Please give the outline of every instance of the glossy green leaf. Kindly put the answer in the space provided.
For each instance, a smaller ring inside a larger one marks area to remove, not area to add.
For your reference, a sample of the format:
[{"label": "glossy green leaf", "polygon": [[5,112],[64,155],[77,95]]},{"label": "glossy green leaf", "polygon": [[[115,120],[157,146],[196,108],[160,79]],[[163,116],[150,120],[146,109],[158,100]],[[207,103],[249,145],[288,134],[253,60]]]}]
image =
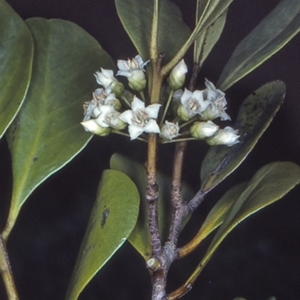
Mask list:
[{"label": "glossy green leaf", "polygon": [[244,182],[235,186],[226,192],[222,198],[218,201],[209,213],[197,234],[195,236],[187,245],[179,250],[179,251],[184,253],[184,256],[192,251],[211,233],[218,227],[222,224],[228,212],[233,204],[244,190],[247,184],[248,183]]},{"label": "glossy green leaf", "polygon": [[205,265],[214,253],[220,244],[229,233],[241,222],[252,214],[280,199],[298,184],[300,183],[300,167],[292,162],[274,162],[262,167],[252,178],[245,189],[234,203],[228,212],[221,226],[217,232],[210,246],[201,262],[201,266]]},{"label": "glossy green leaf", "polygon": [[283,82],[279,81],[274,81],[264,85],[254,92],[244,100],[240,108],[237,119],[236,126],[239,130],[240,140],[241,142],[231,147],[223,146],[214,146],[210,148],[203,161],[201,171],[202,190],[204,193],[210,190],[223,180],[239,166],[253,148],[263,133],[269,125],[283,101],[285,94],[285,86]]},{"label": "glossy green leaf", "polygon": [[300,0],[282,0],[273,10],[268,16],[263,19],[237,47],[226,65],[221,75],[217,85],[222,90],[226,90],[237,81],[249,73],[278,51],[296,35],[300,30]]},{"label": "glossy green leaf", "polygon": [[76,300],[81,292],[90,281],[127,239],[134,228],[138,217],[139,207],[139,193],[134,183],[124,173],[114,170],[106,170],[103,174],[98,190],[96,202],[95,202],[89,222],[77,261],[66,299],[71,300]]},{"label": "glossy green leaf", "polygon": [[[115,0],[118,15],[124,27],[140,55],[146,60],[149,59],[149,45],[153,11],[153,5],[154,1],[144,0]],[[187,25],[183,22],[180,10],[172,1],[169,0],[159,1],[158,30],[158,53],[164,52],[165,56],[162,62],[166,63],[173,57],[188,38],[190,34],[190,31]]]},{"label": "glossy green leaf", "polygon": [[220,244],[229,233],[241,222],[252,214],[280,199],[300,182],[300,167],[292,162],[275,162],[262,167],[253,177],[249,182],[244,190],[233,204],[227,214],[221,226],[216,234],[203,258],[187,281],[183,285],[185,289],[189,290],[203,269],[217,249]]},{"label": "glossy green leaf", "polygon": [[32,80],[22,109],[8,130],[7,138],[12,157],[13,171],[13,193],[8,221],[4,236],[8,235],[15,221],[21,207],[32,191],[52,174],[60,169],[82,150],[91,138],[90,134],[84,131],[80,123],[83,116],[83,102],[91,99],[95,84],[93,73],[101,66],[105,68],[111,68],[113,63],[110,57],[91,36],[78,26],[70,22],[59,20],[47,20],[39,18],[35,18],[25,21],[33,34],[35,47]]},{"label": "glossy green leaf", "polygon": [[227,11],[225,11],[220,17],[203,32],[195,42],[194,49],[194,62],[196,62],[201,67],[203,63],[219,39],[221,35],[226,21]]},{"label": "glossy green leaf", "polygon": [[[146,175],[145,168],[140,164],[122,156],[119,154],[114,154],[111,159],[110,164],[111,168],[124,172],[127,175],[134,181],[139,191],[141,200],[139,218],[136,227],[129,237],[129,241],[138,252],[147,260],[151,257],[151,243],[148,224],[147,203],[145,198],[146,184]],[[171,180],[166,176],[158,172],[157,178],[159,187],[158,212],[159,216],[159,226],[163,241],[167,238],[171,219],[172,207],[170,202]],[[182,192],[184,200],[189,200],[193,195],[193,193],[187,185],[183,185]]]},{"label": "glossy green leaf", "polygon": [[0,0],[0,139],[11,123],[19,110],[25,98],[30,81],[33,55],[33,41],[29,30],[24,22],[7,3],[6,1]]}]

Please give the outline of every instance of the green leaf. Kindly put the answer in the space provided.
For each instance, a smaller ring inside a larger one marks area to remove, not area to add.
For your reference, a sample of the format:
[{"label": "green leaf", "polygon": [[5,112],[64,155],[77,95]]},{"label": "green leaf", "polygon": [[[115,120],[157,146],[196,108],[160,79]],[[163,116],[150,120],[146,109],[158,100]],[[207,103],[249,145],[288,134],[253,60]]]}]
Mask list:
[{"label": "green leaf", "polygon": [[[197,19],[201,22],[201,26],[199,31],[203,30],[203,28],[207,28],[217,21],[217,19],[219,19],[221,15],[225,14],[226,16],[226,12],[228,8],[233,1],[234,0],[197,0]],[[219,29],[214,29],[217,30]]]},{"label": "green leaf", "polygon": [[103,172],[96,199],[92,212],[84,239],[82,244],[69,288],[68,294],[66,299],[71,300],[77,299],[80,293],[96,274],[122,245],[127,239],[134,228],[137,220],[139,208],[139,193],[134,183],[124,173],[113,170],[107,170]]},{"label": "green leaf", "polygon": [[210,148],[203,161],[201,171],[202,190],[204,194],[213,188],[235,170],[242,162],[253,148],[263,133],[267,128],[278,110],[285,96],[285,86],[283,82],[279,81],[274,81],[264,85],[245,99],[240,107],[237,119],[237,127],[239,130],[240,140],[241,142],[231,147],[223,146],[214,146]]},{"label": "green leaf", "polygon": [[81,28],[73,23],[60,20],[47,20],[39,18],[34,18],[26,21],[33,35],[35,47],[32,80],[25,102],[17,117],[8,131],[7,138],[12,157],[13,173],[13,192],[9,216],[4,236],[8,235],[13,226],[21,207],[32,192],[52,174],[58,171],[78,154],[86,145],[91,137],[80,125],[83,116],[82,103],[91,99],[95,83],[93,72],[101,66],[105,68],[111,68],[113,63],[110,57],[100,46],[95,39],[88,34]]},{"label": "green leaf", "polygon": [[292,162],[274,162],[262,167],[252,178],[243,192],[239,196],[228,212],[225,219],[216,234],[200,264],[203,268],[212,256],[220,244],[229,233],[241,222],[252,214],[280,199],[298,184],[300,183],[300,167]]},{"label": "green leaf", "polygon": [[[111,157],[110,166],[112,168],[121,171],[131,178],[135,183],[139,191],[141,200],[139,218],[136,227],[129,237],[129,241],[136,250],[147,260],[151,257],[151,242],[148,225],[147,204],[145,196],[146,186],[146,175],[145,168],[138,163],[126,158],[119,154],[115,154]],[[167,177],[159,172],[158,171],[157,178],[159,189],[158,210],[159,222],[159,226],[162,237],[162,240],[166,240],[169,229],[171,220],[172,207],[170,202],[171,180]],[[182,192],[184,200],[189,200],[193,195],[193,193],[187,185],[183,185]],[[183,225],[184,226],[188,219],[187,219]]]},{"label": "green leaf", "polygon": [[[149,59],[149,45],[151,28],[153,13],[153,7],[154,1],[144,0],[115,0],[118,15],[125,29],[139,53],[143,58],[145,60]],[[183,22],[180,10],[174,3],[169,0],[162,1],[159,1],[158,24],[158,53],[164,52],[165,56],[163,62],[166,63],[173,57],[188,38],[190,34],[190,31],[187,25]]]},{"label": "green leaf", "polygon": [[273,9],[274,10],[257,25],[247,37],[245,37],[237,47],[226,65],[221,75],[217,85],[222,90],[226,90],[236,82],[249,73],[278,51],[294,37],[300,30],[300,0],[283,0]]},{"label": "green leaf", "polygon": [[232,188],[226,192],[222,198],[218,201],[209,213],[197,234],[190,243],[194,245],[193,248],[194,249],[211,233],[218,227],[222,224],[226,216],[232,205],[244,190],[248,182],[244,182],[237,185]]},{"label": "green leaf", "polygon": [[203,63],[219,39],[221,35],[226,21],[227,11],[225,11],[220,17],[203,32],[195,42],[194,49],[194,62],[196,62],[201,67]]},{"label": "green leaf", "polygon": [[5,1],[0,0],[0,67],[0,140],[3,135],[11,123],[18,112],[25,98],[30,81],[32,67],[33,53],[33,43],[31,35],[25,23]]}]

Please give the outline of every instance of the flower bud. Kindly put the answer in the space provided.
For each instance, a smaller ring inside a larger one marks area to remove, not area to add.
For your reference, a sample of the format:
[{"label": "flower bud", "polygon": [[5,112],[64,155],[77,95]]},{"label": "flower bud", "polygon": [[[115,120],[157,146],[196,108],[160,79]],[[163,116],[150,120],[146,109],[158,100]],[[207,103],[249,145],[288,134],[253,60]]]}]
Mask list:
[{"label": "flower bud", "polygon": [[210,137],[216,133],[218,131],[219,127],[211,121],[206,121],[208,122],[195,122],[190,128],[190,132],[191,136],[197,139],[204,139]]},{"label": "flower bud", "polygon": [[193,116],[191,115],[189,111],[185,106],[181,105],[180,105],[177,110],[177,113],[181,120],[185,121],[189,121]]},{"label": "flower bud", "polygon": [[110,88],[111,88],[112,94],[113,92],[116,96],[117,97],[121,97],[123,95],[124,91],[124,86],[121,82],[116,80],[116,81],[113,82]]},{"label": "flower bud", "polygon": [[173,68],[168,78],[169,87],[174,91],[179,89],[183,86],[188,68],[183,59]]},{"label": "flower bud", "polygon": [[162,138],[167,140],[171,140],[179,135],[179,127],[178,123],[174,123],[166,121],[165,120],[165,125],[163,125],[161,132],[161,134],[160,134]]},{"label": "flower bud", "polygon": [[131,89],[132,89],[135,91],[139,92],[145,89],[146,85],[146,78],[144,72],[145,71],[139,70],[133,70],[130,77],[128,77],[128,83]]},{"label": "flower bud", "polygon": [[230,147],[235,144],[241,142],[238,140],[240,136],[238,134],[237,136],[238,130],[234,130],[234,129],[228,126],[223,129],[219,129],[216,135],[206,140],[208,144],[212,146],[215,145],[226,145]]},{"label": "flower bud", "polygon": [[96,121],[97,120],[92,119],[84,122],[81,122],[81,124],[85,129],[87,131],[100,136],[106,136],[111,132],[111,128],[107,127],[103,127],[99,125]]}]

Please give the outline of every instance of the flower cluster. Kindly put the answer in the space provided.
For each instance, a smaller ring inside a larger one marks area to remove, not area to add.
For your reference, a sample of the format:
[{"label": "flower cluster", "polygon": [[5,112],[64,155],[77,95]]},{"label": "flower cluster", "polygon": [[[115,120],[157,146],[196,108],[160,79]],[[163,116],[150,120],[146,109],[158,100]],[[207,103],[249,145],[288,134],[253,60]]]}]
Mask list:
[{"label": "flower cluster", "polygon": [[[127,78],[129,87],[134,91],[140,93],[142,100],[135,95],[128,100],[128,93],[121,82],[116,79],[112,70],[101,69],[95,73],[95,77],[98,84],[102,86],[93,92],[93,99],[84,103],[84,118],[82,124],[86,130],[101,136],[107,136],[111,131],[119,133],[128,126],[128,132],[131,140],[136,139],[145,133],[155,133],[160,135],[162,142],[167,142],[188,139],[204,139],[209,145],[218,145],[223,144],[231,146],[239,142],[239,138],[238,131],[228,126],[222,129],[211,121],[219,117],[223,121],[230,120],[230,116],[226,113],[227,103],[224,93],[218,89],[209,81],[205,78],[205,90],[200,90],[190,91],[187,89],[181,90],[184,84],[187,71],[187,67],[183,59],[172,70],[167,80],[170,91],[168,103],[152,103],[149,100],[150,105],[146,106],[143,91],[147,84],[145,67],[149,61],[144,62],[139,54],[136,58],[125,60],[118,60],[117,64],[119,69],[115,76],[123,76]],[[160,117],[160,122],[157,122],[162,106],[164,110]],[[185,127],[189,126],[189,131],[179,132]],[[179,99],[179,104],[176,109],[176,98]],[[172,118],[171,120],[165,120],[165,116]],[[168,111],[170,102],[170,112]],[[124,105],[129,106],[124,109]]]}]

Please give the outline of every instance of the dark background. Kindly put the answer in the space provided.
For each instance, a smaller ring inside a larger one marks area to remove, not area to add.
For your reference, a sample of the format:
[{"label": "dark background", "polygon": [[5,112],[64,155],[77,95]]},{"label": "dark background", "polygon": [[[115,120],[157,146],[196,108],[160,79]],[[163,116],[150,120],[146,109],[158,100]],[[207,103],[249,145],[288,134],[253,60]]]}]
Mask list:
[{"label": "dark background", "polygon": [[[138,142],[131,142],[121,137],[117,145],[111,137],[103,138],[95,137],[84,151],[63,169],[38,188],[24,206],[8,243],[10,258],[21,300],[50,299],[63,299],[65,294],[92,205],[102,170],[108,167],[108,160],[112,153],[121,152],[144,162],[146,155],[145,144]],[[279,300],[300,300],[300,208],[298,187],[281,200],[252,216],[241,224],[229,235],[205,269],[191,291],[182,299],[229,300],[241,295],[249,300],[262,300],[274,295]],[[300,164],[300,116],[300,62],[299,58],[300,40],[298,35],[287,46],[257,69],[227,91],[226,96],[229,103],[228,113],[234,120],[239,105],[246,96],[265,83],[279,78],[287,84],[286,100],[270,127],[241,167],[214,191],[196,212],[184,233],[187,239],[193,236],[211,207],[228,187],[249,178],[264,164],[279,160],[284,161],[288,160]],[[112,0],[75,0],[71,1],[19,0],[7,0],[23,19],[32,17],[59,18],[75,22],[91,34],[114,59],[132,57],[137,54],[119,22]],[[143,261],[126,243],[87,287],[80,300],[108,299],[150,299],[150,280]],[[198,82],[202,85],[204,76],[216,83],[223,67],[237,44],[279,1],[244,0],[234,2],[230,8],[224,33],[204,65]],[[0,220],[3,227],[10,189],[6,182],[11,176],[9,153],[4,139],[0,144],[0,176],[1,208]],[[188,148],[184,177],[196,190],[199,186],[200,157],[208,148],[193,142]],[[209,241],[205,241],[202,247],[190,257],[172,268],[168,287],[170,291],[178,287],[192,271],[194,263],[199,261]],[[177,4],[181,7],[185,21],[192,26],[195,1],[177,0]],[[170,174],[171,145],[160,150],[163,171]],[[2,282],[0,286],[0,299],[6,299]]]}]

